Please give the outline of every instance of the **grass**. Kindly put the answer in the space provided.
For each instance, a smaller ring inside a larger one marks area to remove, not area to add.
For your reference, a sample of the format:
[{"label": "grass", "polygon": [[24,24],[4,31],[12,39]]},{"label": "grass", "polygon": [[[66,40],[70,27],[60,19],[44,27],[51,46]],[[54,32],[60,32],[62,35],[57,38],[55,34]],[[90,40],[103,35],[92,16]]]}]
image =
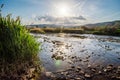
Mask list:
[{"label": "grass", "polygon": [[[22,25],[20,21],[20,18],[18,17],[15,19],[11,18],[11,15],[8,15],[5,17],[2,16],[0,12],[0,14],[0,79],[5,80],[3,79],[7,80],[5,79],[13,80],[10,76],[18,75],[17,76],[17,77],[21,75],[26,74],[24,73],[29,71],[28,70],[32,67],[36,66],[38,61],[38,60],[37,56],[40,49],[39,48],[40,45],[33,36],[31,36],[29,32],[25,27],[25,26]],[[15,78],[14,79],[14,80],[18,80],[20,79]],[[1,78],[3,76],[5,77]]]},{"label": "grass", "polygon": [[26,29],[25,26],[24,26],[20,24],[20,20],[18,16],[16,20],[15,20],[10,17],[10,15],[8,15],[5,17],[0,16],[0,59],[1,59],[6,62],[13,62],[18,59],[19,60],[30,60],[36,56],[39,50],[39,45],[35,39],[34,40],[34,36],[33,38]]},{"label": "grass", "polygon": [[83,33],[83,29],[79,29],[69,28],[30,28],[30,30],[29,28],[30,32],[35,33],[62,33],[60,32],[67,33]]}]

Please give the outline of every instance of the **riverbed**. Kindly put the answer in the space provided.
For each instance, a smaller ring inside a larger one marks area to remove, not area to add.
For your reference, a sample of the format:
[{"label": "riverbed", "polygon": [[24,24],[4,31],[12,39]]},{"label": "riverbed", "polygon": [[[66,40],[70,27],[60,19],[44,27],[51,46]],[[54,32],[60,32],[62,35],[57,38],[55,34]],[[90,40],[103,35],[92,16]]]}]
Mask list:
[{"label": "riverbed", "polygon": [[[67,34],[61,33],[59,34],[34,34],[34,35],[41,44],[41,48],[42,50],[40,52],[39,57],[42,63],[42,65],[44,68],[44,72],[47,77],[49,77],[45,80],[67,80],[73,79],[74,80],[88,80],[98,75],[102,76],[102,79],[104,80],[108,79],[107,77],[118,79],[120,79],[119,72],[118,68],[120,68],[120,37],[108,36],[104,36],[88,34]],[[108,74],[109,71],[109,75],[108,76],[104,76]],[[114,75],[113,73],[114,71]],[[95,78],[94,80],[96,80]],[[113,74],[110,74],[111,73]]]}]

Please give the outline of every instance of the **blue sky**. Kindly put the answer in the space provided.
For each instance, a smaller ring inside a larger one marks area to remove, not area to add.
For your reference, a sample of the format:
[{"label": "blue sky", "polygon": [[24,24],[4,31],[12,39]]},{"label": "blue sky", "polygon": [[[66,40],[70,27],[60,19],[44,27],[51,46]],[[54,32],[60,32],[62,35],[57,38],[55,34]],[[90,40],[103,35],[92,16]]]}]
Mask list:
[{"label": "blue sky", "polygon": [[12,17],[19,16],[23,19],[22,20],[23,24],[58,24],[75,25],[79,25],[91,23],[103,22],[116,20],[120,20],[120,0],[0,0],[1,5],[2,3],[5,4],[4,9],[3,7],[2,12],[4,15],[8,15],[6,14],[10,13],[14,16]]}]

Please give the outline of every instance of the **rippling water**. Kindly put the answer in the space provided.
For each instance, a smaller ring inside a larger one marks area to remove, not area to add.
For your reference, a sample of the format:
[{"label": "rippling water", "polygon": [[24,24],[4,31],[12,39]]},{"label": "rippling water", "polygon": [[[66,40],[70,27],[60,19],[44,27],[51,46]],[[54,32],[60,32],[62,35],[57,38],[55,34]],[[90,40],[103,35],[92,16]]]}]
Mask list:
[{"label": "rippling water", "polygon": [[[89,65],[94,66],[98,66],[98,65],[102,67],[107,65],[112,64],[115,66],[116,66],[120,65],[120,37],[106,36],[101,36],[85,34],[84,35],[76,34],[34,34],[38,40],[38,41],[42,43],[42,50],[39,55],[39,56],[46,71],[50,71],[54,72],[55,71],[64,70],[68,68],[72,65],[78,66],[78,65],[82,67],[84,70]],[[57,56],[62,56],[62,59],[56,59],[52,57],[53,55],[53,54]],[[81,36],[83,37],[85,38],[81,38]]]}]

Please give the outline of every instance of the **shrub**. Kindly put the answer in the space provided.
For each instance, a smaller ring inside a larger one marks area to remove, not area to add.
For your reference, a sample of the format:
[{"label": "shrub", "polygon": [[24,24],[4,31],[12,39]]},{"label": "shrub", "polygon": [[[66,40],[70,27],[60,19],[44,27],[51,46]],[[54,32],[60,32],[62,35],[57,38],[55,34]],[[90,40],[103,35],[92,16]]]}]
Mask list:
[{"label": "shrub", "polygon": [[43,30],[39,28],[34,28],[29,30],[31,31],[29,32],[34,33],[38,33],[45,34],[44,30]]},{"label": "shrub", "polygon": [[20,20],[20,19],[18,16],[16,19],[10,18],[12,17],[10,15],[5,16],[7,17],[2,17],[0,14],[0,59],[1,59],[0,61],[11,63],[15,61],[27,61],[31,60],[30,61],[36,57],[39,50],[39,43],[35,40],[33,36],[31,36],[25,27],[26,26],[21,25]]}]

